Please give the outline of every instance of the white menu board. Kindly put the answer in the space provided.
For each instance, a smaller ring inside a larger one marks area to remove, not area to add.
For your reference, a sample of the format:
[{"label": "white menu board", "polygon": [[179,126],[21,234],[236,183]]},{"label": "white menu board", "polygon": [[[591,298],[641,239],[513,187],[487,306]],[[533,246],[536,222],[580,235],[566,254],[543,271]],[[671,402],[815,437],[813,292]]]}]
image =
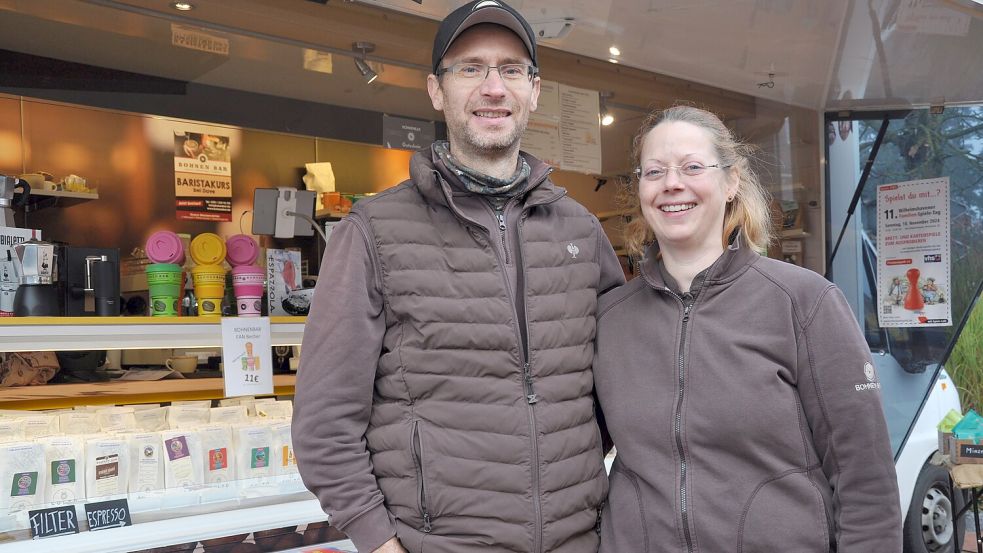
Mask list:
[{"label": "white menu board", "polygon": [[949,177],[912,181],[878,186],[877,193],[878,315],[880,327],[952,326],[951,307]]},{"label": "white menu board", "polygon": [[521,149],[531,154],[546,163],[555,167],[560,167],[562,152],[560,145],[560,123],[559,84],[553,81],[541,80],[537,110],[531,113],[526,130],[521,138]]},{"label": "white menu board", "polygon": [[562,151],[561,168],[570,171],[593,174],[599,174],[601,170],[600,115],[599,95],[597,91],[574,87],[560,84],[560,139]]},{"label": "white menu board", "polygon": [[521,149],[549,164],[564,170],[598,175],[601,171],[600,115],[599,96],[597,91],[573,87],[550,81],[542,80],[537,110],[531,113],[527,127],[521,141]]}]

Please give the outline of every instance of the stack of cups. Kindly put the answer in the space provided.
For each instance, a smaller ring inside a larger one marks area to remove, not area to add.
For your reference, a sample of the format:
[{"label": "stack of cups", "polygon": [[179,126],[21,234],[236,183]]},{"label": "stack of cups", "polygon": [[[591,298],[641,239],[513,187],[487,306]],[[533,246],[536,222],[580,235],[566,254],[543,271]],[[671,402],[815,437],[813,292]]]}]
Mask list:
[{"label": "stack of cups", "polygon": [[202,233],[195,237],[190,244],[191,256],[197,265],[191,269],[195,295],[198,301],[198,316],[221,316],[221,304],[225,288],[225,269],[222,265],[226,255],[226,248],[225,243],[218,235],[211,233]]},{"label": "stack of cups", "polygon": [[149,259],[155,263],[146,266],[146,271],[152,316],[178,316],[178,304],[183,295],[184,276],[181,265],[185,259],[183,243],[175,233],[168,231],[158,231],[151,235],[146,244],[146,252]]},{"label": "stack of cups", "polygon": [[265,271],[260,267],[253,265],[259,254],[259,246],[253,238],[247,235],[239,234],[229,238],[226,243],[228,261],[233,266],[232,273],[233,285],[238,315],[245,317],[257,317],[261,315],[261,299],[263,294]]}]

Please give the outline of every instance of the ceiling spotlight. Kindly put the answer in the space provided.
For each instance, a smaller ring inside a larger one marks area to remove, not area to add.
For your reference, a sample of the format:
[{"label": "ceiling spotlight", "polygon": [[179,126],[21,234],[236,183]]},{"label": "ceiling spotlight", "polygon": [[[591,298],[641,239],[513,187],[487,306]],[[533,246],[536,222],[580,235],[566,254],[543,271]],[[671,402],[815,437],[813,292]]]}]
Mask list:
[{"label": "ceiling spotlight", "polygon": [[357,69],[365,80],[367,84],[370,84],[378,78],[378,74],[371,68],[365,59],[366,54],[374,51],[375,47],[374,43],[358,41],[352,44],[352,50],[361,54],[353,58]]},{"label": "ceiling spotlight", "polygon": [[179,2],[171,2],[170,5],[173,9],[181,11],[189,11],[195,8],[194,4],[187,2]]},{"label": "ceiling spotlight", "polygon": [[602,126],[609,126],[615,122],[615,118],[612,111],[607,107],[607,101],[614,96],[614,93],[609,91],[599,91],[600,103],[600,122]]},{"label": "ceiling spotlight", "polygon": [[619,56],[622,54],[621,53],[620,49],[615,46],[611,46],[609,49],[609,52],[611,56]]},{"label": "ceiling spotlight", "polygon": [[613,58],[609,58],[608,60],[610,63],[617,64],[619,63],[619,60]]}]

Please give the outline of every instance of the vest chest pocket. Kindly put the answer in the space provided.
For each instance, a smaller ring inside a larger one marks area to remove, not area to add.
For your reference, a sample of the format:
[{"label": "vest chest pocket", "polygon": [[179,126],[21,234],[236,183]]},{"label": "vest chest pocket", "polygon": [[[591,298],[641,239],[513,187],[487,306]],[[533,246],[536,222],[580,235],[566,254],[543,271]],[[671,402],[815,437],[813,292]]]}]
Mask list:
[{"label": "vest chest pocket", "polygon": [[420,529],[423,532],[429,534],[432,530],[432,522],[427,491],[423,441],[419,428],[420,423],[418,420],[413,422],[411,441],[411,445],[417,480],[417,487],[418,505],[423,523]]}]

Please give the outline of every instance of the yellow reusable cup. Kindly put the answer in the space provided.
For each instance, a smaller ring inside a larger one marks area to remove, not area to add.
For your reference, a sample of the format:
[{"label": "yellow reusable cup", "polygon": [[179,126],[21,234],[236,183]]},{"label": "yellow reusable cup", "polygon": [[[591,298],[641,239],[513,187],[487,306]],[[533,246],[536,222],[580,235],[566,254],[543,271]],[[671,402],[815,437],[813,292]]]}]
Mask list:
[{"label": "yellow reusable cup", "polygon": [[197,265],[191,269],[195,295],[198,302],[198,316],[221,316],[221,304],[225,290],[225,269],[220,265]]}]

